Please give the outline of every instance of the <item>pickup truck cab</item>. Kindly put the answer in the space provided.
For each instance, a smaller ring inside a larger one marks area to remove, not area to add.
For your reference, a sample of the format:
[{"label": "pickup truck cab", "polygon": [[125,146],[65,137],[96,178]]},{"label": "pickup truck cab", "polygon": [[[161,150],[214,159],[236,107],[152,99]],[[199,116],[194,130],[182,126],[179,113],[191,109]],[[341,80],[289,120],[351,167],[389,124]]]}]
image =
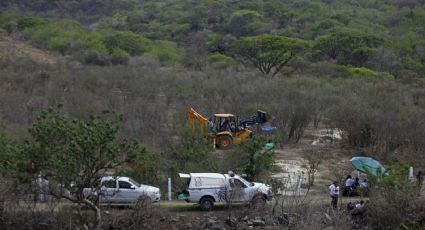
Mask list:
[{"label": "pickup truck cab", "polygon": [[268,200],[272,200],[273,194],[270,187],[262,183],[250,182],[237,175],[229,176],[228,174],[210,173],[196,173],[184,174],[180,173],[179,177],[188,179],[188,187],[179,195],[179,199],[183,199],[187,202],[192,203],[197,203],[200,205],[200,209],[206,211],[213,209],[215,203],[242,203],[256,201],[264,203]]},{"label": "pickup truck cab", "polygon": [[160,201],[160,189],[155,187],[146,185],[142,185],[132,179],[128,177],[115,177],[109,176],[107,177],[102,177],[100,181],[100,188],[84,188],[83,192],[86,197],[91,197],[97,199],[101,203],[137,203],[142,197],[145,201],[152,202],[156,202]]}]

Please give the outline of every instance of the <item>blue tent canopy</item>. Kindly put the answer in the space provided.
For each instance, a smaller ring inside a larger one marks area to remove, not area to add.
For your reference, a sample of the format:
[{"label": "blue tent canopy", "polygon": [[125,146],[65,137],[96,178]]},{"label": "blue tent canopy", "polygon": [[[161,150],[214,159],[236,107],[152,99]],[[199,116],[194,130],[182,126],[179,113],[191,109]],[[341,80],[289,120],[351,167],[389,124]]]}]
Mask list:
[{"label": "blue tent canopy", "polygon": [[372,158],[368,157],[353,157],[350,161],[353,166],[359,171],[365,173],[369,173],[375,176],[382,175],[386,176],[389,174],[388,173],[384,167],[376,160]]}]

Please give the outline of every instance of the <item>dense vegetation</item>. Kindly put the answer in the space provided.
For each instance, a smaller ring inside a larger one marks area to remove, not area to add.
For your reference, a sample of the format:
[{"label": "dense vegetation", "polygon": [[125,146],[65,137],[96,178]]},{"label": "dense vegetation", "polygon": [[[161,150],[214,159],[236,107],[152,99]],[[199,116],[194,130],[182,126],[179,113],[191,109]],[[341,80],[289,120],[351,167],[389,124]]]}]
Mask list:
[{"label": "dense vegetation", "polygon": [[[84,126],[91,123],[91,116],[107,109],[123,114],[122,123],[114,124],[108,140],[114,140],[115,136],[135,141],[138,153],[127,159],[124,165],[118,169],[142,182],[158,186],[164,185],[166,178],[182,171],[222,171],[232,166],[254,179],[268,174],[259,168],[269,168],[274,159],[273,152],[258,158],[258,153],[264,143],[258,140],[234,148],[222,160],[203,139],[193,139],[185,126],[186,108],[190,106],[207,116],[220,112],[227,112],[245,116],[253,115],[257,109],[263,109],[273,116],[272,125],[278,126],[272,140],[285,144],[299,142],[307,128],[322,127],[341,130],[343,135],[342,147],[389,162],[408,161],[410,165],[421,168],[425,165],[425,24],[425,5],[423,0],[339,0],[246,0],[242,1],[226,0],[72,0],[2,0],[0,4],[0,41],[15,39],[33,45],[55,59],[54,63],[45,63],[30,57],[11,58],[5,55],[0,58],[0,170],[5,177],[13,178],[8,172],[21,168],[16,157],[25,153],[36,159],[37,135],[59,138],[42,129],[37,131],[37,119],[44,109],[62,104],[59,117],[67,120],[68,130],[78,130],[77,124]],[[64,131],[62,138],[77,138]],[[23,146],[31,146],[33,151],[23,151]],[[68,149],[55,153],[66,156]],[[61,165],[53,164],[49,171]]]},{"label": "dense vegetation", "polygon": [[[208,60],[215,62],[222,62],[219,67],[224,68],[235,63],[232,59],[238,57],[237,52],[232,48],[234,41],[245,37],[266,34],[281,36],[284,41],[296,38],[305,42],[304,48],[309,49],[294,62],[304,66],[322,61],[330,62],[348,67],[362,67],[364,74],[374,75],[374,71],[388,73],[398,78],[413,77],[423,77],[425,73],[424,58],[425,50],[425,33],[423,25],[425,21],[425,8],[422,1],[324,1],[264,1],[260,0],[228,1],[224,0],[218,1],[207,0],[197,1],[137,1],[133,0],[115,1],[78,0],[74,1],[49,0],[31,1],[11,1],[5,0],[0,6],[4,12],[0,18],[0,26],[10,33],[18,32],[38,46],[56,51],[62,54],[72,54],[83,62],[103,65],[127,63],[129,57],[143,54],[158,59],[163,63],[172,64],[180,63],[188,67],[204,68]],[[241,61],[250,59],[245,57]]]},{"label": "dense vegetation", "polygon": [[76,117],[84,117],[94,111],[113,109],[126,115],[122,135],[139,140],[160,151],[179,153],[171,144],[184,123],[185,107],[192,105],[206,115],[222,111],[249,116],[258,108],[262,108],[275,116],[274,123],[279,129],[277,139],[282,142],[297,142],[309,124],[343,129],[347,143],[351,146],[365,148],[370,152],[388,157],[393,152],[412,157],[423,150],[424,115],[425,33],[425,7],[422,1],[226,1],[134,1],[57,0],[21,1],[6,1],[1,2],[0,27],[4,29],[0,35],[28,41],[36,47],[57,53],[57,65],[41,64],[30,59],[16,60],[1,56],[1,120],[4,132],[21,139],[27,135],[25,131],[34,121],[41,109],[63,103],[65,112]]}]

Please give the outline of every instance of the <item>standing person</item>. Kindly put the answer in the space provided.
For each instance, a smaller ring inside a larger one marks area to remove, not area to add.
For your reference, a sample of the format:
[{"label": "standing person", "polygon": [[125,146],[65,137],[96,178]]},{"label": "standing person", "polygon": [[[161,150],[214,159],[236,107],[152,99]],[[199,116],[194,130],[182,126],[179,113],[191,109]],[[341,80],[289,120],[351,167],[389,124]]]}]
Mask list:
[{"label": "standing person", "polygon": [[47,179],[47,177],[46,177],[44,178],[43,178],[42,182],[42,186],[43,200],[41,200],[45,203],[48,203],[48,199],[49,187],[49,183]]},{"label": "standing person", "polygon": [[339,182],[335,181],[329,186],[329,190],[331,199],[331,207],[335,209],[337,208],[339,192],[339,188],[338,183]]},{"label": "standing person", "polygon": [[209,118],[208,121],[208,128],[210,132],[213,132],[214,130],[214,124],[212,118]]},{"label": "standing person", "polygon": [[356,177],[354,181],[353,186],[355,188],[359,187],[360,183],[360,181],[359,177]]},{"label": "standing person", "polygon": [[345,186],[343,188],[343,196],[350,196],[352,195],[353,187],[354,180],[352,179],[351,175],[347,175],[345,183]]},{"label": "standing person", "polygon": [[367,179],[363,179],[363,182],[360,183],[360,188],[368,188],[368,183]]},{"label": "standing person", "polygon": [[37,179],[35,181],[36,188],[35,195],[35,202],[39,201],[42,202],[43,200],[43,179],[40,173],[37,177]]},{"label": "standing person", "polygon": [[354,182],[351,176],[352,175],[348,175],[346,178],[345,187],[352,189],[350,188],[352,187]]},{"label": "standing person", "polygon": [[421,186],[425,178],[425,174],[421,171],[419,171],[416,176],[417,181],[418,185],[418,186],[422,187]]}]

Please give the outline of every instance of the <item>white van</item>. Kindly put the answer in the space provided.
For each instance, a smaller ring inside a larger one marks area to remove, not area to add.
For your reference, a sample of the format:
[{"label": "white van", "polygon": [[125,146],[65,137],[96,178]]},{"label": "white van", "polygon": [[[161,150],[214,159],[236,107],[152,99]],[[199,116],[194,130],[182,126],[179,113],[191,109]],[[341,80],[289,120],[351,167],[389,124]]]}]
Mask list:
[{"label": "white van", "polygon": [[179,177],[188,179],[188,188],[179,194],[179,199],[183,199],[191,203],[197,203],[200,205],[200,209],[205,211],[210,210],[214,207],[214,202],[225,203],[239,203],[255,201],[265,202],[272,199],[273,195],[271,188],[263,183],[249,182],[237,175],[231,176],[227,174],[211,173],[193,173],[187,174],[179,173]]}]

